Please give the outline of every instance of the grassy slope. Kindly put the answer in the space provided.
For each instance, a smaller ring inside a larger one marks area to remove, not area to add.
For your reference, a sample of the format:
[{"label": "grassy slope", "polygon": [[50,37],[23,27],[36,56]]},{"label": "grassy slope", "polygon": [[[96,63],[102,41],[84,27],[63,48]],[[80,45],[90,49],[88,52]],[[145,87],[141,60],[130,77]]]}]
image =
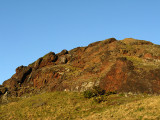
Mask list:
[{"label": "grassy slope", "polygon": [[156,119],[160,118],[160,114],[159,116],[160,110],[160,98],[159,96],[137,95],[128,95],[127,97],[122,94],[118,95],[112,95],[108,97],[106,97],[106,101],[101,103],[96,103],[92,100],[94,99],[87,99],[82,97],[84,96],[80,93],[66,92],[55,92],[51,93],[45,93],[34,96],[27,98],[20,98],[14,102],[9,103],[4,105],[0,105],[0,119],[3,120],[20,120],[37,119],[41,120],[41,119],[45,120],[58,119],[56,120],[73,119],[80,119],[78,120],[85,119],[90,119],[94,120],[99,119],[145,119],[143,118],[152,119]]},{"label": "grassy slope", "polygon": [[154,97],[143,99],[141,100],[128,103],[119,106],[115,106],[109,109],[107,109],[103,112],[91,115],[85,118],[85,120],[89,120],[94,119],[99,120],[97,119],[110,120],[110,119],[117,120],[135,120],[159,120],[160,118],[160,97],[158,96],[154,96]]}]

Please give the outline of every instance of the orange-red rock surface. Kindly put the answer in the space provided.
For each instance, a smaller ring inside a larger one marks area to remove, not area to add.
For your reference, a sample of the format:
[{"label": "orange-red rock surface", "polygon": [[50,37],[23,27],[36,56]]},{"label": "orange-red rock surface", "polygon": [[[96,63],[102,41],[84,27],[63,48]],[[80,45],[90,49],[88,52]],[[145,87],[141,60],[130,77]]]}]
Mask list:
[{"label": "orange-red rock surface", "polygon": [[18,96],[35,91],[52,91],[56,90],[67,91],[83,91],[90,88],[94,86],[99,86],[107,91],[127,92],[131,92],[140,93],[140,92],[147,93],[160,93],[160,46],[147,41],[142,40],[138,40],[130,38],[127,38],[123,40],[116,40],[115,38],[111,38],[103,41],[92,43],[85,47],[80,47],[73,49],[69,51],[65,50],[57,54],[51,52],[40,58],[33,63],[27,66],[21,66],[16,69],[16,73],[9,79],[5,81],[1,87],[0,85],[0,95],[4,94],[7,91],[11,93],[11,95]]}]

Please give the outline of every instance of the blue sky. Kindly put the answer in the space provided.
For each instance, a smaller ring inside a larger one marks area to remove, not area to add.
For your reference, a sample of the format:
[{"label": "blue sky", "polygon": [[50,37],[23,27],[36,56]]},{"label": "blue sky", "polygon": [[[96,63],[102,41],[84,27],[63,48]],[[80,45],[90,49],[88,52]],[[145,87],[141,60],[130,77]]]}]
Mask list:
[{"label": "blue sky", "polygon": [[89,43],[113,37],[117,39],[132,38],[141,39],[153,42],[153,43],[160,44],[160,4],[160,0],[0,0],[0,84],[5,80],[9,78],[14,74],[17,67],[21,65],[27,65],[38,59],[40,57],[51,51],[57,53],[64,49],[69,50],[79,46],[87,46]]}]

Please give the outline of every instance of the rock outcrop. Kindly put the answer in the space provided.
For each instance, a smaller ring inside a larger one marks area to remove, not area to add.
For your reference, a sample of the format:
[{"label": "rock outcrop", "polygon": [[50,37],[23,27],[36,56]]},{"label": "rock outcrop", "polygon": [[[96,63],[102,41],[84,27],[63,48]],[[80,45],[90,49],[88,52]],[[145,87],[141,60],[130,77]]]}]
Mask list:
[{"label": "rock outcrop", "polygon": [[160,46],[147,41],[129,38],[122,40],[116,40],[115,38],[111,38],[103,41],[99,41],[91,44],[85,47],[80,47],[73,49],[69,51],[65,50],[57,54],[51,52],[40,58],[33,63],[27,66],[21,66],[16,69],[16,73],[8,80],[4,81],[3,86],[0,86],[0,96],[6,93],[7,90],[10,95],[17,96],[21,96],[26,93],[30,93],[36,91],[52,91],[56,90],[65,91],[83,91],[90,88],[94,86],[99,86],[107,91],[127,92],[144,93],[160,93]]}]

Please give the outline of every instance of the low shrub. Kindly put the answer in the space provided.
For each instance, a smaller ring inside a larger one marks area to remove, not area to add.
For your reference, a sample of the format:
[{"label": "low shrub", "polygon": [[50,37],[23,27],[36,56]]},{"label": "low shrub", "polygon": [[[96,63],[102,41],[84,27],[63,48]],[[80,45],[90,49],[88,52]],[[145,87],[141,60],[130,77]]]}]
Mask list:
[{"label": "low shrub", "polygon": [[91,98],[95,96],[96,96],[94,92],[91,90],[86,90],[86,92],[85,90],[83,94],[85,98]]},{"label": "low shrub", "polygon": [[117,94],[117,92],[115,91],[109,91],[104,94],[107,96],[114,94]]},{"label": "low shrub", "polygon": [[107,92],[101,88],[97,86],[94,86],[92,89],[84,91],[83,95],[84,95],[85,98],[93,98],[94,101],[98,103],[103,102],[101,101],[106,101],[106,96],[108,96],[112,94],[116,94],[116,92],[112,92],[112,91]]},{"label": "low shrub", "polygon": [[105,94],[105,90],[101,89],[100,87],[94,86],[92,89],[84,91],[84,93],[83,94],[85,98],[91,98],[97,96],[104,95]]},{"label": "low shrub", "polygon": [[101,88],[97,86],[94,86],[93,89],[94,93],[98,96],[99,95],[104,95],[105,94],[105,90],[104,90]]},{"label": "low shrub", "polygon": [[106,99],[104,96],[96,96],[98,97],[94,97],[94,99],[93,99],[96,103],[100,103],[107,100]]}]

